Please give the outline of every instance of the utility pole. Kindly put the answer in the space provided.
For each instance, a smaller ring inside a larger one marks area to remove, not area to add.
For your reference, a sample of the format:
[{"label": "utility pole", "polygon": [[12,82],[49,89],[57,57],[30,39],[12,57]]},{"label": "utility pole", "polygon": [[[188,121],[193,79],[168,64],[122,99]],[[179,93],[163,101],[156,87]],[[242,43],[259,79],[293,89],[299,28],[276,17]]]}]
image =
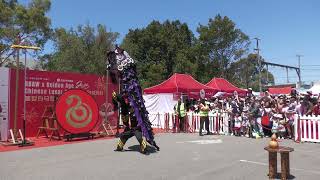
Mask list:
[{"label": "utility pole", "polygon": [[17,131],[17,122],[18,116],[17,118],[18,114],[18,98],[19,92],[18,94],[19,90],[19,68],[20,70],[19,66],[20,62],[19,59],[20,55],[19,53],[19,49],[14,50],[16,51],[16,74],[15,91],[15,98],[14,113],[13,130],[14,136],[16,136],[18,132]]},{"label": "utility pole", "polygon": [[289,77],[288,72],[288,68],[286,68],[287,81],[288,85],[289,83]]},{"label": "utility pole", "polygon": [[260,52],[259,45],[259,41],[262,40],[258,38],[254,38],[256,41],[256,47],[257,48],[253,49],[257,51],[258,64],[259,76],[259,90],[260,94],[262,93],[262,89],[261,78],[261,69],[262,71],[261,65]]},{"label": "utility pole", "polygon": [[267,69],[266,78],[267,85],[269,85],[269,80],[268,76],[269,72],[268,69],[268,65],[266,65],[266,71]]},{"label": "utility pole", "polygon": [[304,55],[296,55],[298,58],[298,73],[299,83],[299,87],[300,89],[302,85],[301,78],[301,65],[300,58]]}]

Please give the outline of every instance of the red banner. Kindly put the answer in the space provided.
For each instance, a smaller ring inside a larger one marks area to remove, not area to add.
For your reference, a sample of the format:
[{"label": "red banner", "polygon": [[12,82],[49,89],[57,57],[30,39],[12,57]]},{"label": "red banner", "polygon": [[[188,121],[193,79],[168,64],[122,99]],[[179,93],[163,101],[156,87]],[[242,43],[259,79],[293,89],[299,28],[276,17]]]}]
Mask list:
[{"label": "red banner", "polygon": [[[66,91],[72,89],[81,89],[86,91],[93,97],[99,108],[99,119],[95,129],[99,128],[106,114],[112,125],[115,125],[117,120],[117,113],[113,111],[112,98],[111,91],[117,91],[117,85],[112,84],[110,78],[108,85],[108,103],[106,103],[106,78],[103,76],[91,75],[87,74],[69,73],[53,72],[43,71],[27,70],[26,87],[25,97],[26,103],[26,136],[35,136],[38,130],[38,127],[42,125],[42,119],[46,107],[54,107],[54,103],[56,98]],[[21,130],[24,116],[24,71],[20,69],[19,74],[18,106],[16,128]],[[16,80],[16,69],[10,69],[10,128],[14,129],[15,100]]]}]

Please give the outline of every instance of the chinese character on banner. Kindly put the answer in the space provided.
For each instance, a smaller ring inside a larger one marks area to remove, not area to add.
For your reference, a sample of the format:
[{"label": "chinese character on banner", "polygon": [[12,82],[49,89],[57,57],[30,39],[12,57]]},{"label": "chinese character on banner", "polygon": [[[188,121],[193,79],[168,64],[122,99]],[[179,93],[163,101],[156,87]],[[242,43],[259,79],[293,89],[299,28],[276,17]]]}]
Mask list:
[{"label": "chinese character on banner", "polygon": [[105,78],[103,77],[99,77],[97,82],[95,83],[96,85],[97,90],[99,91],[102,90],[100,91],[105,91],[106,85]]},{"label": "chinese character on banner", "polygon": [[31,96],[31,101],[37,101],[37,96]]},{"label": "chinese character on banner", "polygon": [[44,96],[44,100],[47,101],[49,101],[49,96]]},{"label": "chinese character on banner", "polygon": [[38,96],[38,101],[43,101],[43,96]]},{"label": "chinese character on banner", "polygon": [[50,96],[50,101],[53,102],[54,100],[54,96]]},{"label": "chinese character on banner", "polygon": [[31,97],[30,96],[26,96],[25,99],[25,101],[31,101]]}]

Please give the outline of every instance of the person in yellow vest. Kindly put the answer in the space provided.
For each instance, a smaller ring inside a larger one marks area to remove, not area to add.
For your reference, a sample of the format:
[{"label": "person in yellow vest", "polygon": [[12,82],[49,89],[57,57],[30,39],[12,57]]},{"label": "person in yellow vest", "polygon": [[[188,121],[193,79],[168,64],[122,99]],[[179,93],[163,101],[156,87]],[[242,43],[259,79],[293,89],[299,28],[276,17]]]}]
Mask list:
[{"label": "person in yellow vest", "polygon": [[179,121],[179,132],[184,132],[186,131],[185,128],[186,110],[186,106],[184,102],[183,103],[180,97],[178,100],[178,102],[175,106],[174,109]]},{"label": "person in yellow vest", "polygon": [[209,129],[209,114],[210,108],[208,104],[204,98],[201,98],[200,101],[199,108],[200,112],[199,110],[200,118],[200,126],[199,135],[203,137],[202,130],[205,122],[205,127],[207,131],[207,135],[212,135],[212,134]]}]

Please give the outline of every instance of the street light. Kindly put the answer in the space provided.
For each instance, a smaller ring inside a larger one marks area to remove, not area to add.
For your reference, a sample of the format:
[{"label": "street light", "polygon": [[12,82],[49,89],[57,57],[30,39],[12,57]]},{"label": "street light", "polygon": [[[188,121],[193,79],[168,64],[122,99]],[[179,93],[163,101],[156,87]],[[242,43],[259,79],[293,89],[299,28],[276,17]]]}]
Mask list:
[{"label": "street light", "polygon": [[[25,63],[24,72],[24,111],[23,128],[23,133],[22,142],[19,146],[23,147],[24,146],[28,146],[33,145],[33,142],[27,141],[26,140],[26,85],[27,73],[26,71],[27,67],[26,63],[27,55],[27,51],[28,49],[33,50],[39,50],[42,48],[33,46],[19,45],[12,45],[11,48],[18,49],[23,49],[24,51],[25,56],[25,60],[24,65]],[[18,91],[18,87],[16,87],[16,91]],[[16,70],[19,71],[19,69]],[[19,97],[14,97],[17,98]],[[18,61],[17,63],[19,63]]]}]

